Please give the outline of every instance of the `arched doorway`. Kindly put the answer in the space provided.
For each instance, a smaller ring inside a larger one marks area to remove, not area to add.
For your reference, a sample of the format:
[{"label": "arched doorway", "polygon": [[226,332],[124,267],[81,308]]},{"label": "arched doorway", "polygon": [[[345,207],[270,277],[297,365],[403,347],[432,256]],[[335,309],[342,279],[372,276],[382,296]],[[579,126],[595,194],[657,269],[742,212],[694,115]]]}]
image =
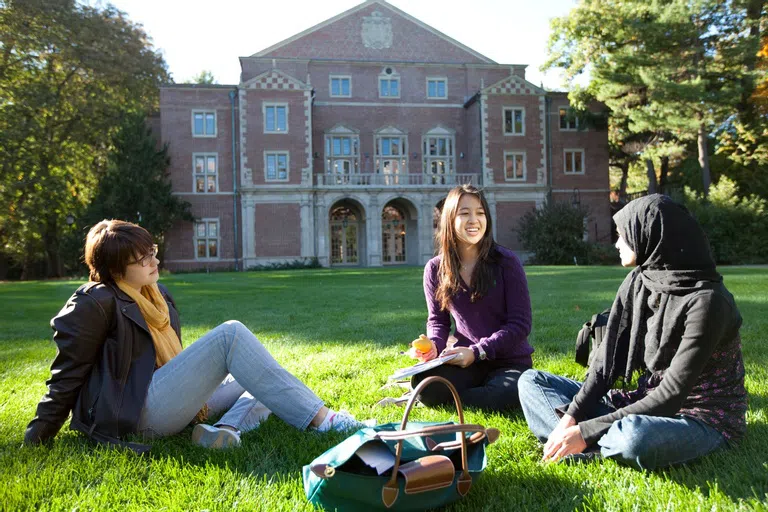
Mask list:
[{"label": "arched doorway", "polygon": [[396,197],[386,202],[381,212],[381,261],[383,265],[395,265],[399,264],[418,265],[420,261],[418,211],[410,199],[403,197]]},{"label": "arched doorway", "polygon": [[335,266],[352,265],[360,265],[364,260],[365,243],[364,245],[365,226],[362,208],[356,202],[349,200],[343,200],[338,202],[331,208],[329,222],[331,247],[330,248],[330,264]]},{"label": "arched doorway", "polygon": [[406,233],[407,227],[405,215],[400,209],[393,205],[387,205],[382,212],[382,264],[403,264],[407,262]]}]

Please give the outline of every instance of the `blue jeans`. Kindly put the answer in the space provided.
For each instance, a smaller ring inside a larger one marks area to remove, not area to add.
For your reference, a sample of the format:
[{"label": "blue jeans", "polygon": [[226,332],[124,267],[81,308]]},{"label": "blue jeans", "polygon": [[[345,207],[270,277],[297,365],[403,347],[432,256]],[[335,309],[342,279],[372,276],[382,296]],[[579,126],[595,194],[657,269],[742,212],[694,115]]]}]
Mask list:
[{"label": "blue jeans", "polygon": [[[713,428],[702,422],[687,416],[679,415],[668,417],[630,414],[614,423],[597,442],[602,456],[611,458],[639,469],[649,470],[690,461],[714,451],[725,443],[724,437]],[[518,384],[521,407],[530,429],[541,442],[545,442],[559,422],[562,415],[559,411],[567,407],[582,386],[580,382],[536,370],[528,370],[520,378]],[[613,413],[615,409],[605,396],[601,402],[586,420]]]},{"label": "blue jeans", "polygon": [[278,363],[251,332],[239,321],[229,321],[213,329],[155,372],[151,381],[139,424],[139,432],[150,438],[178,433],[190,423],[205,403],[212,415],[228,410],[216,425],[227,425],[243,432],[256,428],[271,412],[296,428],[305,429],[323,405],[323,401]]}]

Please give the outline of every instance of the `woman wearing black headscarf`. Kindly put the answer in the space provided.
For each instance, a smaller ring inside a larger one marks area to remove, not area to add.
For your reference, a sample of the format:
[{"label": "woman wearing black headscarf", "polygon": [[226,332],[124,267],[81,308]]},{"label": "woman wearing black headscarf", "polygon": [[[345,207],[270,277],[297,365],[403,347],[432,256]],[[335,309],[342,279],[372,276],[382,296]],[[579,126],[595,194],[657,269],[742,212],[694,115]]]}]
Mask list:
[{"label": "woman wearing black headscarf", "polygon": [[[544,460],[610,457],[640,469],[651,469],[691,461],[745,435],[747,403],[739,330],[742,320],[733,298],[717,272],[704,231],[685,208],[663,195],[650,195],[631,202],[614,216],[619,238],[617,243],[623,267],[635,267],[623,281],[612,306],[606,331],[584,383],[534,370],[525,371],[518,384],[522,408],[531,431],[544,443]],[[628,384],[636,372],[640,373],[636,390],[611,389],[616,383]]]}]

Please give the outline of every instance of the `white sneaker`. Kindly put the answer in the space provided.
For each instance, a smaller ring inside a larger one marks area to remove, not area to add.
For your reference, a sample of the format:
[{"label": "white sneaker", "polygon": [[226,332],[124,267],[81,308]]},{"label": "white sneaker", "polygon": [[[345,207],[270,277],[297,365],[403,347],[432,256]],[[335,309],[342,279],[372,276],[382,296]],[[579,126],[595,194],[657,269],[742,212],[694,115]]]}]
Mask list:
[{"label": "white sneaker", "polygon": [[324,432],[335,431],[342,432],[359,429],[367,427],[371,427],[376,425],[376,420],[372,419],[361,421],[356,420],[348,411],[343,410],[337,411],[329,410],[328,414],[320,426],[315,429],[319,432]]},{"label": "white sneaker", "polygon": [[198,445],[209,448],[227,448],[240,446],[241,442],[240,438],[237,432],[224,428],[219,428],[205,424],[196,424],[192,433],[192,441]]}]

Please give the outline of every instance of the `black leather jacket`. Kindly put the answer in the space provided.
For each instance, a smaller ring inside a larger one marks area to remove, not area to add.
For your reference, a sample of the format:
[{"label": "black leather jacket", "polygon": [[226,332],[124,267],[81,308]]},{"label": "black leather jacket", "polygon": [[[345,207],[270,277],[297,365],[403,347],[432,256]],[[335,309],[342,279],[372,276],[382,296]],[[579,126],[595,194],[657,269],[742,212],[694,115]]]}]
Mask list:
[{"label": "black leather jacket", "polygon": [[[121,436],[136,432],[149,385],[155,369],[155,348],[146,323],[136,303],[115,285],[90,282],[80,287],[51,322],[57,347],[57,354],[51,366],[51,377],[47,382],[48,390],[37,406],[37,414],[28,426],[25,435],[25,443],[36,444],[56,435],[71,412],[70,428],[84,433],[94,441],[125,446],[140,452],[146,451],[149,447],[145,445],[120,441]],[[179,317],[172,298],[164,286],[158,285],[168,304],[171,324],[181,340]]]}]

